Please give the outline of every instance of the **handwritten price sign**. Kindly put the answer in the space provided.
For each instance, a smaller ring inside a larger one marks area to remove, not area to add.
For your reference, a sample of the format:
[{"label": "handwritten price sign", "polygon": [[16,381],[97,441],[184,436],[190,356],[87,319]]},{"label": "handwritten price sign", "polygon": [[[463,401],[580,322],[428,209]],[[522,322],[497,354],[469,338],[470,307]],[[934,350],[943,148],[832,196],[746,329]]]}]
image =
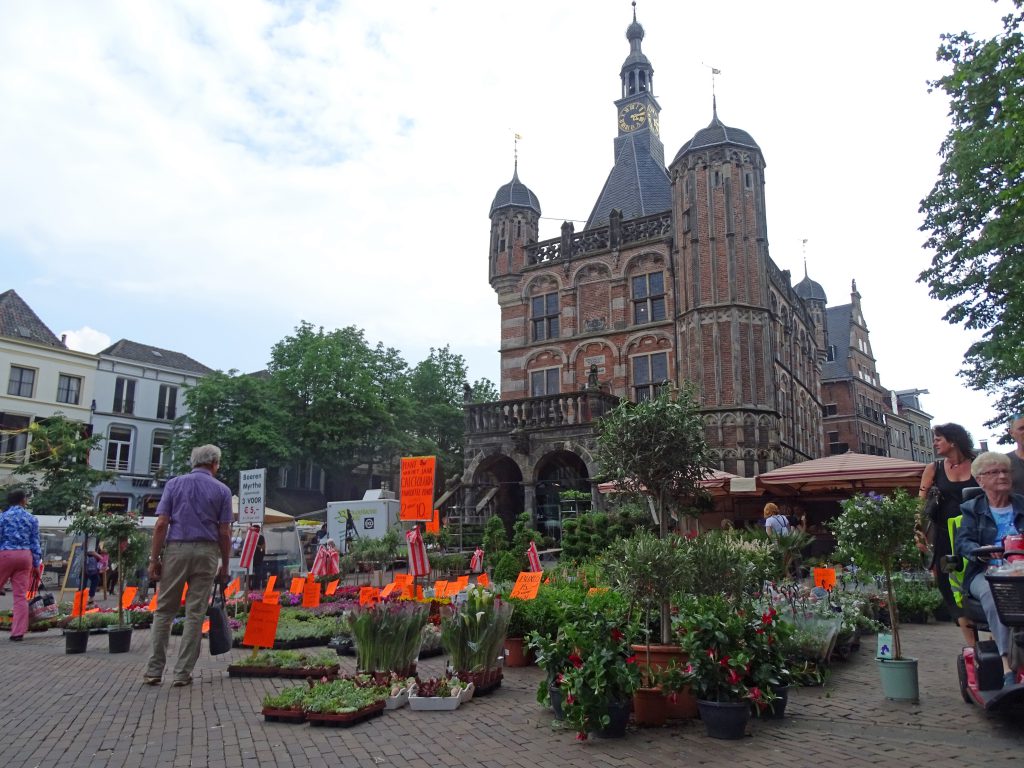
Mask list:
[{"label": "handwritten price sign", "polygon": [[400,521],[431,521],[433,517],[433,498],[436,456],[422,456],[420,457],[405,457],[401,458],[400,505]]},{"label": "handwritten price sign", "polygon": [[250,607],[250,611],[242,643],[244,645],[255,647],[273,648],[281,609],[280,604],[273,604],[266,602],[253,602]]},{"label": "handwritten price sign", "polygon": [[510,597],[523,600],[531,600],[536,598],[543,575],[543,572],[520,572]]}]

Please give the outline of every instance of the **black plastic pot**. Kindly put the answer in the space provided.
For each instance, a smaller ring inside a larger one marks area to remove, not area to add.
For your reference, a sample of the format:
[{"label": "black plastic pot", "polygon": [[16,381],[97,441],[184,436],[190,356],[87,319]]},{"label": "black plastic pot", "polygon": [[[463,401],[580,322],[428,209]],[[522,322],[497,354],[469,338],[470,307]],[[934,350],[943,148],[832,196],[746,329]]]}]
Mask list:
[{"label": "black plastic pot", "polygon": [[721,702],[697,700],[701,718],[704,723],[707,735],[713,738],[731,740],[737,740],[744,738],[746,727],[750,713],[749,705],[745,702]]},{"label": "black plastic pot", "polygon": [[66,647],[65,654],[78,654],[86,652],[90,633],[88,629],[81,630],[67,629],[64,632]]},{"label": "black plastic pot", "polygon": [[132,627],[110,627],[107,633],[109,640],[109,653],[126,653],[130,651],[132,632]]},{"label": "black plastic pot", "polygon": [[564,713],[562,705],[563,701],[563,694],[561,688],[557,685],[553,683],[549,683],[548,687],[549,697],[552,709],[556,719],[560,721],[565,719]]},{"label": "black plastic pot", "polygon": [[594,735],[600,738],[621,738],[625,736],[626,729],[629,719],[631,708],[631,700],[619,701],[609,702],[608,707],[608,712],[610,719],[608,726],[594,731]]}]

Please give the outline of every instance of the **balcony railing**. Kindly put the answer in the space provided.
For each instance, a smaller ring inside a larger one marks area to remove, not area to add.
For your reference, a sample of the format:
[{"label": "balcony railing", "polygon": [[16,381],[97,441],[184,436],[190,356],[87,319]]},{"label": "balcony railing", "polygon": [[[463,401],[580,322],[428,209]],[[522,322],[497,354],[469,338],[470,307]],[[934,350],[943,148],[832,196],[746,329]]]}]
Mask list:
[{"label": "balcony railing", "polygon": [[466,431],[470,434],[505,432],[517,429],[534,429],[580,425],[592,423],[611,410],[618,404],[619,398],[613,395],[594,392],[575,392],[513,400],[507,400],[466,406]]}]

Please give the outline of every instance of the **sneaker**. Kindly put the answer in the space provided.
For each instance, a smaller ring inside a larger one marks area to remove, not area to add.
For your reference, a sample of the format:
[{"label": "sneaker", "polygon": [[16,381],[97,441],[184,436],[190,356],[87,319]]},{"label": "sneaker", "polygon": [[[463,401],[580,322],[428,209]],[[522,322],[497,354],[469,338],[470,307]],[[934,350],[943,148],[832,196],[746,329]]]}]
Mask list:
[{"label": "sneaker", "polygon": [[24,640],[22,639],[24,639],[22,635],[14,636],[16,635],[11,635],[9,639],[11,641],[19,642]]},{"label": "sneaker", "polygon": [[172,687],[186,687],[192,685],[192,679],[190,676],[189,678],[179,679],[175,679],[172,684]]},{"label": "sneaker", "polygon": [[162,681],[161,677],[155,676],[144,676],[143,681],[144,685],[151,686],[156,686],[160,685]]}]

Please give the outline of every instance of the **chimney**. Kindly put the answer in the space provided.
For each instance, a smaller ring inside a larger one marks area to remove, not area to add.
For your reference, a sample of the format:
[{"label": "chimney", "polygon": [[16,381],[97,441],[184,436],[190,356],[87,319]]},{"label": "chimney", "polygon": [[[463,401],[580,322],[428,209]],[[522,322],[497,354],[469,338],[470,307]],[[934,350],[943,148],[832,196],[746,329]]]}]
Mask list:
[{"label": "chimney", "polygon": [[62,345],[66,346],[67,333],[61,335],[61,341]]},{"label": "chimney", "polygon": [[988,442],[987,440],[981,440],[980,443],[980,452],[987,452],[989,451]]}]

